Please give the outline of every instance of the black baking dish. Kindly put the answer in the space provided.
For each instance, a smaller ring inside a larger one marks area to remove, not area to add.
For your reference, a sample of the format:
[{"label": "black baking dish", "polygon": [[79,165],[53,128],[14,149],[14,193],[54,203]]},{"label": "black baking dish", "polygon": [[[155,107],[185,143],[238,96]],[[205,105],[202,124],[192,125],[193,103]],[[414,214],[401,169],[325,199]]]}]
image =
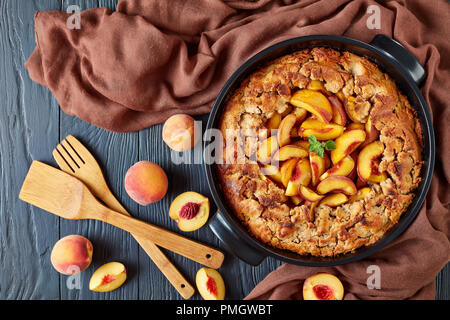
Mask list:
[{"label": "black baking dish", "polygon": [[230,209],[221,191],[214,164],[205,164],[207,180],[213,199],[217,206],[218,211],[211,219],[209,226],[217,237],[224,243],[228,250],[244,261],[252,265],[257,265],[268,256],[293,264],[309,266],[330,266],[348,263],[364,258],[379,250],[394,239],[405,230],[419,212],[429,188],[434,167],[435,151],[435,141],[431,117],[426,103],[419,89],[421,83],[425,77],[425,71],[415,57],[400,44],[390,38],[383,35],[377,35],[370,44],[342,36],[316,35],[296,38],[281,42],[261,51],[247,61],[231,76],[222,89],[214,104],[208,120],[207,129],[217,128],[223,110],[229,97],[245,78],[265,63],[284,55],[307,48],[318,47],[328,47],[338,50],[349,51],[366,58],[377,64],[381,70],[393,78],[401,91],[405,94],[416,111],[422,128],[423,140],[423,165],[421,173],[422,180],[415,192],[416,196],[407,211],[403,213],[399,221],[380,239],[372,245],[359,248],[353,252],[332,257],[318,257],[307,255],[301,255],[269,246],[251,236]]}]

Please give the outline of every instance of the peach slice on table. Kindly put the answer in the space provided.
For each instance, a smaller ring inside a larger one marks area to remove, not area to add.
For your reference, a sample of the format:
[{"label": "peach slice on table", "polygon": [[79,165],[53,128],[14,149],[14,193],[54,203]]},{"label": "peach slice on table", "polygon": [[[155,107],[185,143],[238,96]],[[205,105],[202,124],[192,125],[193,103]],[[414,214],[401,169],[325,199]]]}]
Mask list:
[{"label": "peach slice on table", "polygon": [[318,183],[319,183],[320,176],[325,172],[326,168],[326,154],[324,154],[324,157],[321,157],[314,152],[310,152],[309,155],[309,160],[311,168],[311,183],[314,187]]},{"label": "peach slice on table", "polygon": [[321,141],[332,140],[340,136],[344,131],[344,127],[337,124],[329,123],[324,123],[318,120],[312,119],[306,119],[301,125],[298,130],[298,135],[305,138],[314,135],[316,139]]},{"label": "peach slice on table", "polygon": [[291,158],[303,158],[308,156],[308,151],[301,147],[293,145],[286,145],[282,147],[273,155],[272,160],[276,162],[283,161],[287,160]]},{"label": "peach slice on table", "polygon": [[320,200],[324,198],[324,196],[319,194],[318,194],[309,188],[303,185],[300,185],[298,190],[299,194],[299,196],[306,200],[311,202],[315,202]]},{"label": "peach slice on table", "polygon": [[350,203],[364,199],[369,193],[371,190],[371,188],[369,187],[365,187],[360,189],[359,189],[356,194],[353,195],[349,197],[348,202],[349,203]]},{"label": "peach slice on table", "polygon": [[381,156],[384,151],[384,144],[380,141],[375,141],[362,148],[358,156],[357,167],[357,172],[359,177],[364,181],[368,181],[372,174],[378,175],[378,169],[375,164],[377,163],[376,159]]},{"label": "peach slice on table", "polygon": [[96,270],[91,277],[89,283],[89,288],[91,291],[102,292],[108,292],[114,290],[118,288],[126,281],[127,275],[125,267],[122,263],[116,262],[111,262],[103,265]]},{"label": "peach slice on table", "polygon": [[257,152],[257,161],[261,162],[262,163],[266,163],[270,162],[271,159],[273,154],[278,150],[278,147],[277,136],[272,136],[260,142]]},{"label": "peach slice on table", "polygon": [[311,80],[307,86],[307,89],[318,91],[324,94],[325,95],[331,95],[331,93],[327,90],[326,89],[323,82],[319,80]]},{"label": "peach slice on table", "polygon": [[337,194],[332,194],[327,196],[320,201],[319,205],[326,205],[332,207],[336,207],[347,202],[349,198],[346,195],[342,193],[335,193]]},{"label": "peach slice on table", "polygon": [[305,281],[303,287],[303,300],[343,300],[344,290],[342,283],[336,276],[330,274],[325,273],[321,273],[308,277]]},{"label": "peach slice on table", "polygon": [[331,151],[331,159],[333,164],[337,164],[341,160],[348,155],[349,155],[354,151],[364,142],[366,135],[365,130],[356,129],[345,132],[339,137],[335,140],[336,148]]},{"label": "peach slice on table", "polygon": [[78,235],[69,235],[62,238],[56,242],[51,252],[51,256],[50,257],[52,266],[60,273],[67,275],[79,273],[88,268],[92,261],[93,247],[91,242],[85,237]]},{"label": "peach slice on table", "polygon": [[278,183],[282,183],[281,176],[280,168],[276,166],[272,165],[266,165],[260,168],[263,175],[268,177],[273,181]]},{"label": "peach slice on table", "polygon": [[355,166],[355,162],[352,157],[348,155],[320,176],[320,180],[324,180],[330,176],[347,176],[351,173]]},{"label": "peach slice on table", "polygon": [[222,277],[218,271],[213,269],[206,268],[202,268],[197,271],[196,277],[196,285],[202,298],[206,300],[224,300],[225,296],[225,285]]},{"label": "peach slice on table", "polygon": [[304,89],[296,92],[291,98],[290,103],[295,106],[303,108],[311,113],[316,116],[319,120],[323,122],[328,123],[332,120],[333,111],[331,105],[329,101],[325,95],[317,91],[308,89]]},{"label": "peach slice on table", "polygon": [[267,120],[266,124],[266,128],[269,130],[273,130],[278,129],[282,119],[281,114],[280,114],[276,112],[272,115],[272,117]]},{"label": "peach slice on table", "polygon": [[326,194],[331,192],[336,193],[340,192],[350,196],[356,194],[357,190],[356,186],[352,180],[346,177],[338,176],[332,176],[323,180],[318,184],[316,189],[319,194]]},{"label": "peach slice on table", "polygon": [[329,96],[328,99],[329,100],[332,107],[333,113],[332,121],[337,124],[342,126],[346,126],[345,125],[347,121],[347,116],[345,110],[341,101],[337,96]]},{"label": "peach slice on table", "polygon": [[291,132],[297,120],[295,114],[291,113],[286,116],[286,117],[282,119],[278,129],[277,138],[278,144],[281,148],[282,147],[289,144],[291,140]]},{"label": "peach slice on table", "polygon": [[287,187],[289,181],[295,169],[296,164],[300,160],[297,158],[292,158],[282,163],[280,169],[281,177],[281,181],[284,186]]},{"label": "peach slice on table", "polygon": [[178,228],[183,231],[193,231],[198,229],[204,225],[208,221],[210,207],[209,200],[207,197],[195,192],[189,191],[190,192],[185,192],[177,196],[172,202],[169,209],[169,217],[178,222]]},{"label": "peach slice on table", "polygon": [[285,194],[288,196],[294,196],[298,195],[298,190],[300,185],[304,185],[306,186],[310,184],[311,178],[311,169],[310,164],[308,159],[302,157],[296,164],[295,168],[287,185]]}]

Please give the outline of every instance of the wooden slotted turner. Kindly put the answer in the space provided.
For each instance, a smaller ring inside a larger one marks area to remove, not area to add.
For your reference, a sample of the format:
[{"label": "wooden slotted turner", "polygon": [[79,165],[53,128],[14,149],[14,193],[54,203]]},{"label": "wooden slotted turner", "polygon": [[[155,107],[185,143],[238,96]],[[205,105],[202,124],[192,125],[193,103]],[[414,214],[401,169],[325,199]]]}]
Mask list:
[{"label": "wooden slotted turner", "polygon": [[[70,134],[54,149],[52,154],[60,169],[78,179],[85,184],[95,197],[99,199],[111,209],[126,215],[131,216],[112,193],[107,184],[100,166],[94,157],[86,147],[77,139]],[[133,235],[135,239],[183,298],[188,299],[195,293],[195,289],[157,246],[152,242],[145,238]]]},{"label": "wooden slotted turner", "polygon": [[38,161],[33,161],[20,191],[19,198],[24,201],[63,218],[75,220],[82,219],[92,219],[106,222],[140,237],[145,238],[160,246],[199,263],[216,269],[220,267],[224,258],[223,253],[215,249],[177,234],[112,210],[101,204],[81,181],[62,171]]}]

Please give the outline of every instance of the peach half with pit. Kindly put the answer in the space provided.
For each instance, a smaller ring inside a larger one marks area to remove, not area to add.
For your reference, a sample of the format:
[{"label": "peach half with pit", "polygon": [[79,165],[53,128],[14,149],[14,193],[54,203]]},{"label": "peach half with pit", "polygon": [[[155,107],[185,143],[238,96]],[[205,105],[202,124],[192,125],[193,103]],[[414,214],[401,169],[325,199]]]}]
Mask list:
[{"label": "peach half with pit", "polygon": [[79,273],[88,268],[92,261],[93,247],[91,242],[85,237],[78,235],[69,235],[62,238],[55,243],[50,256],[51,262],[56,271],[63,274],[68,275]]},{"label": "peach half with pit", "polygon": [[225,285],[222,277],[218,271],[214,269],[202,268],[197,271],[196,277],[196,285],[199,292],[203,299],[208,300],[224,300],[225,296]]},{"label": "peach half with pit", "polygon": [[170,218],[178,222],[179,229],[183,231],[193,231],[198,229],[204,225],[207,221],[209,216],[210,206],[208,198],[196,192],[189,191],[181,194],[176,197],[171,204],[169,210],[169,214]]},{"label": "peach half with pit", "polygon": [[199,129],[196,125],[194,118],[188,115],[184,114],[177,114],[172,116],[166,120],[163,126],[162,133],[162,137],[163,141],[167,144],[169,148],[175,151],[183,152],[192,148],[199,140],[201,133],[195,134],[196,130],[198,133]]},{"label": "peach half with pit", "polygon": [[353,181],[347,177],[337,176],[332,176],[323,180],[318,184],[316,189],[319,194],[326,194],[331,192],[336,193],[340,192],[350,196],[356,194],[357,190],[355,185]]},{"label": "peach half with pit", "polygon": [[294,196],[298,195],[298,190],[300,185],[308,186],[311,180],[311,169],[309,161],[307,158],[301,158],[296,164],[295,168],[287,185],[285,194],[288,196]]},{"label": "peach half with pit", "polygon": [[126,268],[122,263],[118,262],[110,262],[103,265],[96,270],[91,277],[89,283],[89,290],[97,292],[108,292],[116,289],[120,287],[125,281],[127,277]]},{"label": "peach half with pit", "polygon": [[348,155],[320,176],[321,181],[331,176],[347,176],[351,173],[355,166],[355,162],[352,157]]},{"label": "peach half with pit", "polygon": [[331,274],[324,273],[320,273],[309,277],[305,280],[303,287],[303,300],[342,300],[344,293],[344,289],[342,284],[340,280],[335,276]]},{"label": "peach half with pit", "polygon": [[333,111],[330,103],[326,96],[320,92],[314,90],[306,89],[297,91],[291,98],[289,102],[293,105],[297,107],[303,108],[311,113],[317,117],[321,121],[325,123],[329,123],[332,119]]},{"label": "peach half with pit", "polygon": [[291,132],[293,128],[297,121],[297,118],[295,114],[291,113],[282,119],[278,129],[277,136],[278,146],[282,147],[289,144],[291,140]]},{"label": "peach half with pit", "polygon": [[358,176],[364,181],[368,181],[372,174],[378,175],[378,169],[376,165],[377,162],[376,159],[381,156],[384,151],[384,144],[380,141],[375,141],[362,148],[358,156],[357,167]]},{"label": "peach half with pit", "polygon": [[163,169],[158,165],[150,161],[139,161],[129,168],[126,174],[124,184],[126,192],[133,200],[141,205],[146,205],[161,200],[166,194],[168,187],[168,179]]},{"label": "peach half with pit", "polygon": [[321,141],[332,140],[342,135],[344,131],[344,127],[340,125],[331,123],[324,123],[318,120],[312,119],[306,119],[301,125],[298,130],[298,136],[306,138],[314,134],[317,140]]},{"label": "peach half with pit", "polygon": [[341,160],[348,155],[349,155],[354,151],[365,141],[366,135],[365,131],[360,129],[356,129],[345,132],[339,137],[335,140],[336,148],[331,151],[331,159],[333,164],[337,164]]}]

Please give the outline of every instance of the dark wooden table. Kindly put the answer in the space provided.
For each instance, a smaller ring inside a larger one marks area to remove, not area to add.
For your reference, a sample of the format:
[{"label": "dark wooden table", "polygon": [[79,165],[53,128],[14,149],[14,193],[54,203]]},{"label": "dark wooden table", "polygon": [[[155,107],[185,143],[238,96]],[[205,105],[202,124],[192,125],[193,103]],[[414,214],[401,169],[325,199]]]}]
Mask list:
[{"label": "dark wooden table", "polygon": [[[50,153],[60,140],[69,134],[76,136],[90,148],[104,169],[111,188],[124,205],[135,217],[164,227],[179,232],[175,224],[168,216],[168,208],[175,196],[187,190],[193,190],[208,196],[209,192],[201,165],[175,165],[171,163],[169,150],[161,139],[161,124],[139,132],[120,134],[108,132],[63,113],[49,90],[31,81],[23,65],[35,46],[33,18],[34,11],[66,10],[69,5],[78,5],[82,10],[95,7],[108,7],[115,10],[116,0],[1,0],[0,5],[0,96],[2,100],[0,110],[0,175],[2,185],[0,189],[0,299],[182,299],[179,295],[129,234],[109,225],[94,221],[66,221],[18,200],[20,187],[32,160],[39,160],[57,166]],[[68,289],[66,283],[67,277],[59,274],[51,267],[50,254],[53,246],[57,240],[69,234],[80,234],[91,240],[94,246],[93,264],[81,274],[81,289]],[[170,183],[167,196],[161,201],[145,207],[138,205],[129,198],[123,187],[123,180],[128,167],[140,160],[149,160],[160,164],[168,175]],[[220,270],[226,282],[227,299],[240,299],[246,296],[256,284],[282,263],[268,257],[259,267],[252,267],[227,253],[224,265]],[[128,278],[124,286],[110,293],[96,293],[88,290],[89,279],[94,270],[102,264],[111,261],[121,261],[127,266]],[[168,256],[187,278],[194,285],[196,271],[202,266],[166,251]],[[436,278],[438,299],[450,299],[449,286],[449,269],[448,264]],[[207,226],[197,231],[185,234],[192,238],[224,249]],[[197,118],[206,122],[207,116]],[[200,299],[198,293],[192,298]]]}]

